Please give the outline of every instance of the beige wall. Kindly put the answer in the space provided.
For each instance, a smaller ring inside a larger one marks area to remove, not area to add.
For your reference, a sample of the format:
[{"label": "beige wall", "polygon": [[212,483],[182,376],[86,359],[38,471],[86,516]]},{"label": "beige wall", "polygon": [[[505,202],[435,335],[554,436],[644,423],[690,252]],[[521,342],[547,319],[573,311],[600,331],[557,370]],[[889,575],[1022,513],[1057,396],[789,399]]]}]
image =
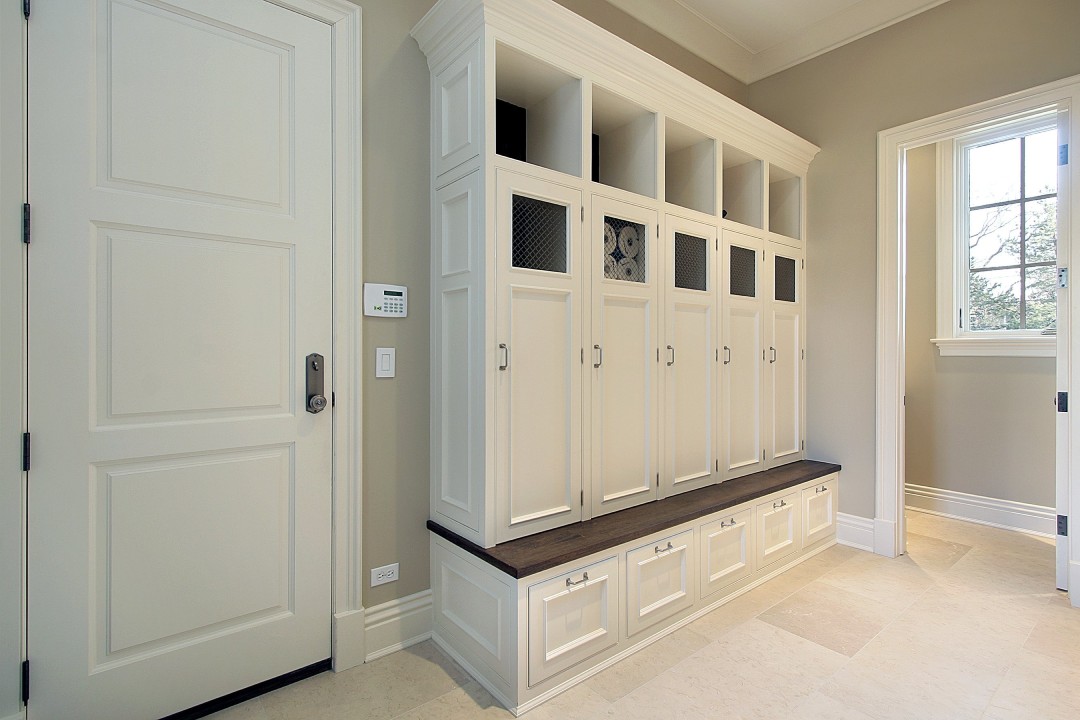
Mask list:
[{"label": "beige wall", "polygon": [[[405,319],[365,318],[363,331],[365,360],[370,370],[376,347],[397,347],[397,378],[375,380],[372,369],[363,377],[364,409],[363,467],[364,477],[363,549],[365,608],[429,588],[428,542],[429,414],[429,77],[426,61],[409,32],[435,0],[352,0],[363,7],[363,143],[364,281],[408,285],[410,292],[409,316]],[[607,3],[595,0],[558,0],[562,4],[629,41],[634,42],[706,84],[742,100],[747,87]],[[400,580],[375,588],[368,587],[369,568],[399,561]]]},{"label": "beige wall", "polygon": [[810,168],[808,183],[807,315],[808,329],[808,456],[842,463],[840,510],[865,517],[874,516],[876,291],[876,135],[881,130],[1071,75],[1080,74],[1080,46],[1075,35],[1080,23],[1080,3],[1075,0],[954,0],[750,86],[749,107],[822,147]]},{"label": "beige wall", "polygon": [[936,152],[932,144],[908,153],[907,271],[906,476],[908,483],[1045,506],[1055,506],[1055,408],[1052,401],[1055,385],[1055,362],[1053,358],[941,357],[930,340],[936,330]]}]

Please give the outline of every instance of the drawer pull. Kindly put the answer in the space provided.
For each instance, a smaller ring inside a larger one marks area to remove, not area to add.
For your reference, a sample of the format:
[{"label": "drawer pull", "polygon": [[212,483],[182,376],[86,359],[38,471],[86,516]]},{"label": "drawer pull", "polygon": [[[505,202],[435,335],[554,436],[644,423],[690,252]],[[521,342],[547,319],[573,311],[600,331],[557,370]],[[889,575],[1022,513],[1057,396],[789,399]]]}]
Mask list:
[{"label": "drawer pull", "polygon": [[773,503],[773,508],[776,509],[782,508],[786,506],[787,505],[785,500],[781,500],[781,501]]},{"label": "drawer pull", "polygon": [[662,549],[659,545],[654,547],[654,552],[657,554],[674,550],[672,543],[669,541],[666,547]]},{"label": "drawer pull", "polygon": [[502,360],[498,368],[501,371],[506,371],[509,366],[509,350],[507,344],[501,342],[498,347],[502,353]]},{"label": "drawer pull", "polygon": [[815,493],[820,493],[829,491],[828,490],[828,488],[823,485],[818,488],[815,489]]},{"label": "drawer pull", "polygon": [[575,581],[569,578],[566,579],[566,587],[572,587],[583,584],[587,582],[589,578],[587,572],[584,572],[582,577],[579,581]]},{"label": "drawer pull", "polygon": [[721,528],[729,527],[733,527],[737,524],[735,518],[731,518],[730,521],[721,521]]}]

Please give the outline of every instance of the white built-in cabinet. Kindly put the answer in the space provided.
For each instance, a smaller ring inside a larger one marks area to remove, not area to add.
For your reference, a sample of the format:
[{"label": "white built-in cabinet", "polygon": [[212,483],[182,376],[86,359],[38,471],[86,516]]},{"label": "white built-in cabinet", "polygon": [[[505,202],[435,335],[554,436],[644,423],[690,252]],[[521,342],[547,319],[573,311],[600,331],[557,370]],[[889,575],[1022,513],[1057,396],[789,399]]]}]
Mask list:
[{"label": "white built-in cabinet", "polygon": [[835,543],[835,491],[838,477],[835,472],[601,551],[522,577],[512,577],[446,538],[431,534],[433,639],[514,714],[520,714],[708,612],[725,613],[724,604]]},{"label": "white built-in cabinet", "polygon": [[805,173],[817,148],[548,0],[440,0],[413,30],[431,68],[432,263],[431,292],[431,520],[483,548],[803,458]]}]

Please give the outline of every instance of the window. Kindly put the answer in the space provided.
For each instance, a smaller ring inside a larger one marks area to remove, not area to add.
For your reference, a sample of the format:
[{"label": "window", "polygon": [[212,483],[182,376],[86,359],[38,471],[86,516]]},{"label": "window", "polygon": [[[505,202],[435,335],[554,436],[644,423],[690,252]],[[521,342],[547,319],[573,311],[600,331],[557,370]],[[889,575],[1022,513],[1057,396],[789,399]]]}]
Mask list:
[{"label": "window", "polygon": [[1057,296],[1057,114],[1045,111],[1023,120],[960,136],[939,145],[939,312],[937,344],[942,355],[1054,355]]}]

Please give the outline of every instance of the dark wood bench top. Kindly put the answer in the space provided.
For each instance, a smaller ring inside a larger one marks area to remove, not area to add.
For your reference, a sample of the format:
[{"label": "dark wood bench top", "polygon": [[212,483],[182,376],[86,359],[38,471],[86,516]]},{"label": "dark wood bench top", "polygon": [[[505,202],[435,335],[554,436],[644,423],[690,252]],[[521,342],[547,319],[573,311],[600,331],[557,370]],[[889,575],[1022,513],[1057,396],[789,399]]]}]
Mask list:
[{"label": "dark wood bench top", "polygon": [[841,471],[840,465],[815,461],[800,461],[588,520],[507,542],[485,549],[461,537],[430,520],[426,523],[429,530],[455,544],[514,578],[523,578],[580,558],[785,489]]}]

